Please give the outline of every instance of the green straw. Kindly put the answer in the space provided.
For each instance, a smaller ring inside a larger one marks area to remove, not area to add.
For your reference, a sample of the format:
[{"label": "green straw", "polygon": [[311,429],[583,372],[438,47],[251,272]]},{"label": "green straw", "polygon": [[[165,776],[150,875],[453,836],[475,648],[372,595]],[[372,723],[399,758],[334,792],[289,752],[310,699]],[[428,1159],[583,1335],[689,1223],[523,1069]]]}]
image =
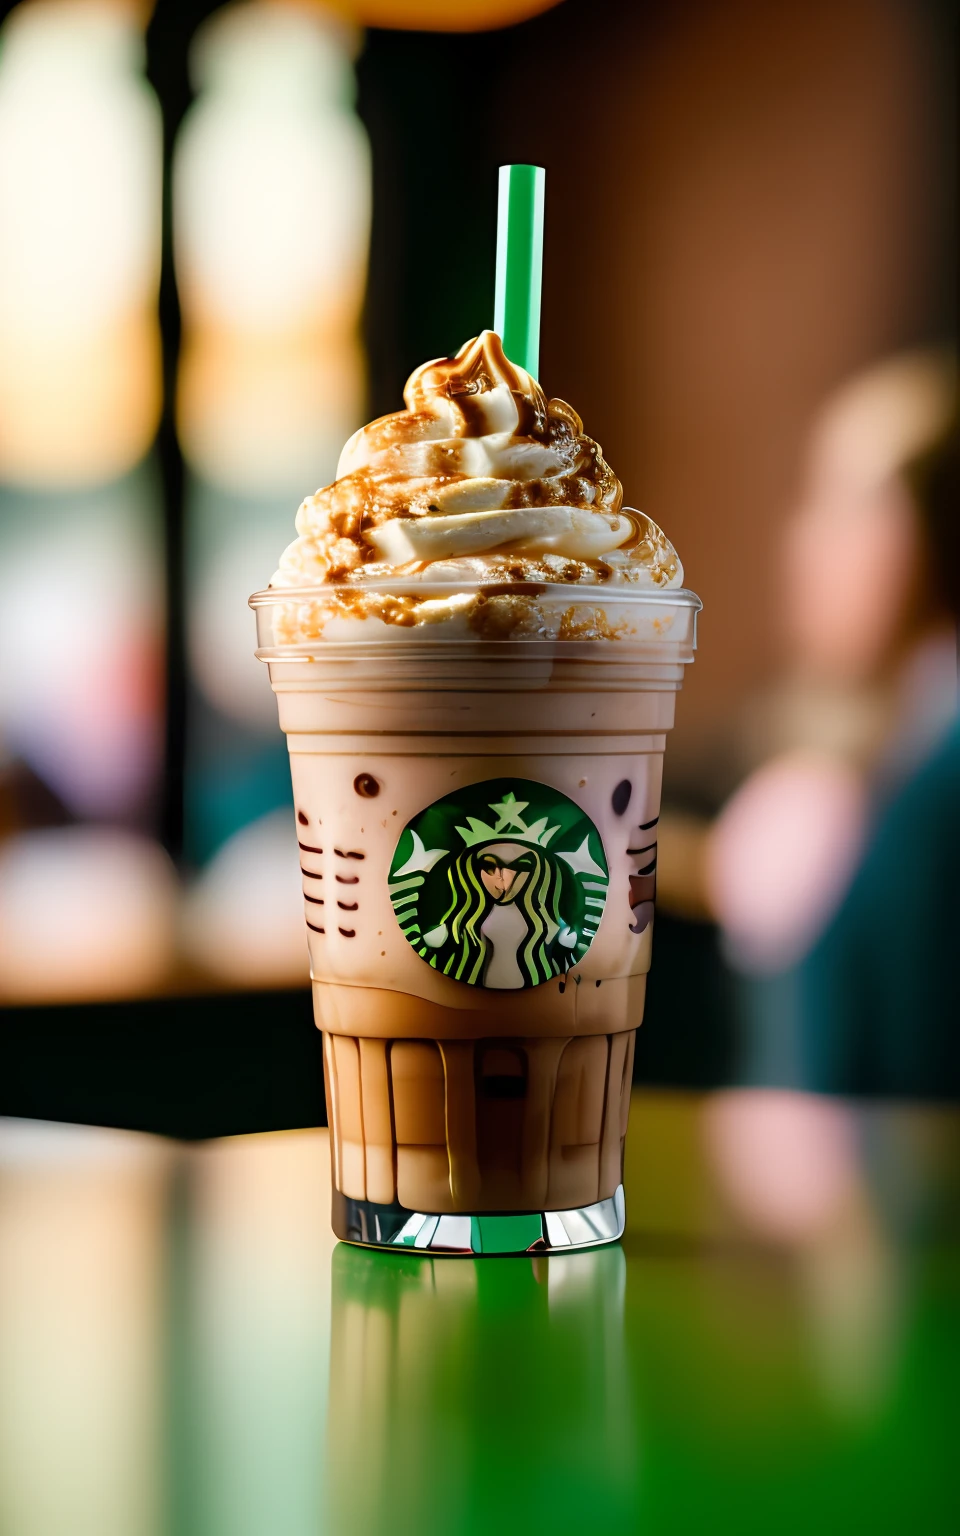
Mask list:
[{"label": "green straw", "polygon": [[499,179],[498,219],[494,329],[500,337],[507,358],[525,369],[536,379],[538,375],[542,268],[545,170],[537,166],[519,164],[500,167]]}]

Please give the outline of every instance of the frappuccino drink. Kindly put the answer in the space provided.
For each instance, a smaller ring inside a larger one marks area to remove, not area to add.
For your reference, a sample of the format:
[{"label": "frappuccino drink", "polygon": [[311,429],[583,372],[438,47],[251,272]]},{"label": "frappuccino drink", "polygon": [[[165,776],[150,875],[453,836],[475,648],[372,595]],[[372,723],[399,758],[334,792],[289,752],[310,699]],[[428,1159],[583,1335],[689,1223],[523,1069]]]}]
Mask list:
[{"label": "frappuccino drink", "polygon": [[684,665],[692,660],[698,599],[685,589],[676,551],[648,516],[624,506],[620,483],[570,405],[549,398],[488,331],[449,358],[423,365],[407,382],[406,409],[361,429],[344,448],[336,481],[302,503],[295,539],[268,589],[251,599],[290,754],[317,1025],[322,1029],[338,1235],[356,1241],[455,1253],[587,1247],[618,1236],[623,1224],[621,1174],[634,1044],[650,962],[662,757]]}]

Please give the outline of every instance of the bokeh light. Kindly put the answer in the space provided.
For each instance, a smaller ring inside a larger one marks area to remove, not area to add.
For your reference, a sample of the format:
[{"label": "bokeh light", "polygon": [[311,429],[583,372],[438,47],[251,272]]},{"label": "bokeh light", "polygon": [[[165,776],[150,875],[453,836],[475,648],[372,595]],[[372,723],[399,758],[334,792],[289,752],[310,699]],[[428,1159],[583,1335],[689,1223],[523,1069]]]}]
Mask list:
[{"label": "bokeh light", "polygon": [[160,338],[156,309],[160,270],[161,124],[157,103],[143,77],[143,47],[134,13],[107,0],[31,0],[17,7],[4,25],[0,58],[0,476],[27,484],[92,484],[124,473],[144,455],[156,430],[161,400]]},{"label": "bokeh light", "polygon": [[333,479],[341,445],[362,420],[367,371],[358,329],[366,282],[372,194],[369,144],[355,109],[354,61],[360,38],[348,21],[320,8],[248,1],[223,7],[198,30],[189,55],[197,96],[178,134],[173,167],[175,258],[184,325],[177,389],[177,430],[189,471],[185,496],[187,641],[192,685],[188,721],[185,852],[191,864],[206,865],[189,897],[185,930],[191,960],[230,985],[288,984],[306,980],[302,919],[287,864],[293,844],[270,813],[291,803],[286,755],[263,670],[253,656],[246,598],[268,581],[294,531],[295,509],[305,493]]},{"label": "bokeh light", "polygon": [[6,659],[0,674],[0,728],[8,749],[24,758],[74,815],[126,819],[148,813],[159,777],[163,742],[163,650],[165,629],[159,489],[149,466],[119,482],[99,489],[51,492],[0,489],[0,546],[6,588],[0,610],[0,646]]},{"label": "bokeh light", "polygon": [[257,819],[231,835],[196,879],[184,905],[183,942],[187,953],[201,968],[232,987],[306,984],[309,972],[294,819],[286,808]]},{"label": "bokeh light", "polygon": [[375,27],[465,32],[510,26],[558,5],[559,0],[334,0],[336,9],[352,16],[365,25]]},{"label": "bokeh light", "polygon": [[156,843],[132,833],[95,826],[76,826],[23,832],[0,843],[0,999],[6,1002],[50,1002],[119,998],[152,992],[165,978],[171,966],[176,928],[176,885],[172,865]]},{"label": "bokeh light", "polygon": [[370,162],[366,136],[352,109],[354,38],[346,26],[320,11],[248,0],[224,8],[202,27],[190,58],[199,95],[180,132],[174,166],[174,211],[178,283],[186,327],[177,408],[184,453],[200,476],[243,493],[287,491],[295,499],[332,474],[339,446],[358,420],[364,380],[355,330],[364,292],[370,217]]}]

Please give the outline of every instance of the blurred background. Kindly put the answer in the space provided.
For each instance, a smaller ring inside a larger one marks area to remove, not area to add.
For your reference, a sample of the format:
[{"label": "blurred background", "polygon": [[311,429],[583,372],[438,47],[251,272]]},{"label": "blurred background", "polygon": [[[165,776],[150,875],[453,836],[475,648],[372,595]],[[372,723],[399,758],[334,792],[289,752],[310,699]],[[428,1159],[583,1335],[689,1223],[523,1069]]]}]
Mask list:
[{"label": "blurred background", "polygon": [[954,8],[945,0],[648,0],[338,0],[338,4],[148,0],[22,0],[0,25],[0,998],[4,1005],[0,1106],[9,1112],[196,1134],[322,1122],[321,1064],[311,1020],[286,754],[245,598],[270,579],[303,495],[332,479],[341,443],[366,418],[397,408],[408,372],[492,323],[497,165],[529,159],[548,168],[542,363],[544,388],[573,402],[637,504],[667,529],[704,604],[700,654],[686,681],[666,761],[654,969],[635,1071],[647,1084],[755,1084],[932,1098],[960,1095],[960,985],[951,959],[960,906],[960,744],[956,716],[955,162]]}]

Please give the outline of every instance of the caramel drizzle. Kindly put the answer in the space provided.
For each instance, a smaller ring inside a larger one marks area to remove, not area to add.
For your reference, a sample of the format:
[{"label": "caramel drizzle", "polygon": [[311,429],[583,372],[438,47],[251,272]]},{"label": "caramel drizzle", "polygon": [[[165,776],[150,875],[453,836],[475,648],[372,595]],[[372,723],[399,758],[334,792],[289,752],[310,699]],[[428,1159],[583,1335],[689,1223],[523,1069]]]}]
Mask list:
[{"label": "caramel drizzle", "polygon": [[[622,488],[595,441],[584,434],[581,419],[570,405],[556,398],[548,401],[538,383],[506,359],[499,337],[486,331],[455,354],[422,366],[409,378],[404,393],[407,409],[382,418],[365,429],[360,444],[373,456],[406,443],[438,441],[423,431],[425,419],[436,420],[441,401],[455,412],[454,437],[483,437],[493,432],[484,398],[497,389],[508,389],[518,415],[513,438],[538,442],[555,450],[563,466],[546,479],[512,479],[502,509],[556,505],[616,514],[622,505]],[[309,559],[323,563],[303,573],[330,582],[362,578],[364,568],[377,562],[377,552],[363,537],[364,531],[390,520],[431,514],[438,489],[472,478],[452,464],[448,473],[426,471],[422,480],[411,483],[408,478],[375,465],[361,465],[306,500],[297,527],[315,549]],[[420,562],[390,570],[391,576],[420,571]],[[647,535],[642,525],[634,519],[633,548]],[[589,562],[603,581],[610,569],[602,562]]]},{"label": "caramel drizzle", "polygon": [[547,419],[547,400],[539,385],[527,375],[523,375],[505,356],[500,339],[494,332],[486,332],[464,346],[456,356],[440,360],[415,371],[405,388],[404,397],[410,411],[429,411],[432,397],[443,397],[450,401],[459,412],[465,436],[482,436],[488,429],[480,397],[484,393],[505,385],[510,391],[518,413],[517,435],[540,437],[545,430]]}]

